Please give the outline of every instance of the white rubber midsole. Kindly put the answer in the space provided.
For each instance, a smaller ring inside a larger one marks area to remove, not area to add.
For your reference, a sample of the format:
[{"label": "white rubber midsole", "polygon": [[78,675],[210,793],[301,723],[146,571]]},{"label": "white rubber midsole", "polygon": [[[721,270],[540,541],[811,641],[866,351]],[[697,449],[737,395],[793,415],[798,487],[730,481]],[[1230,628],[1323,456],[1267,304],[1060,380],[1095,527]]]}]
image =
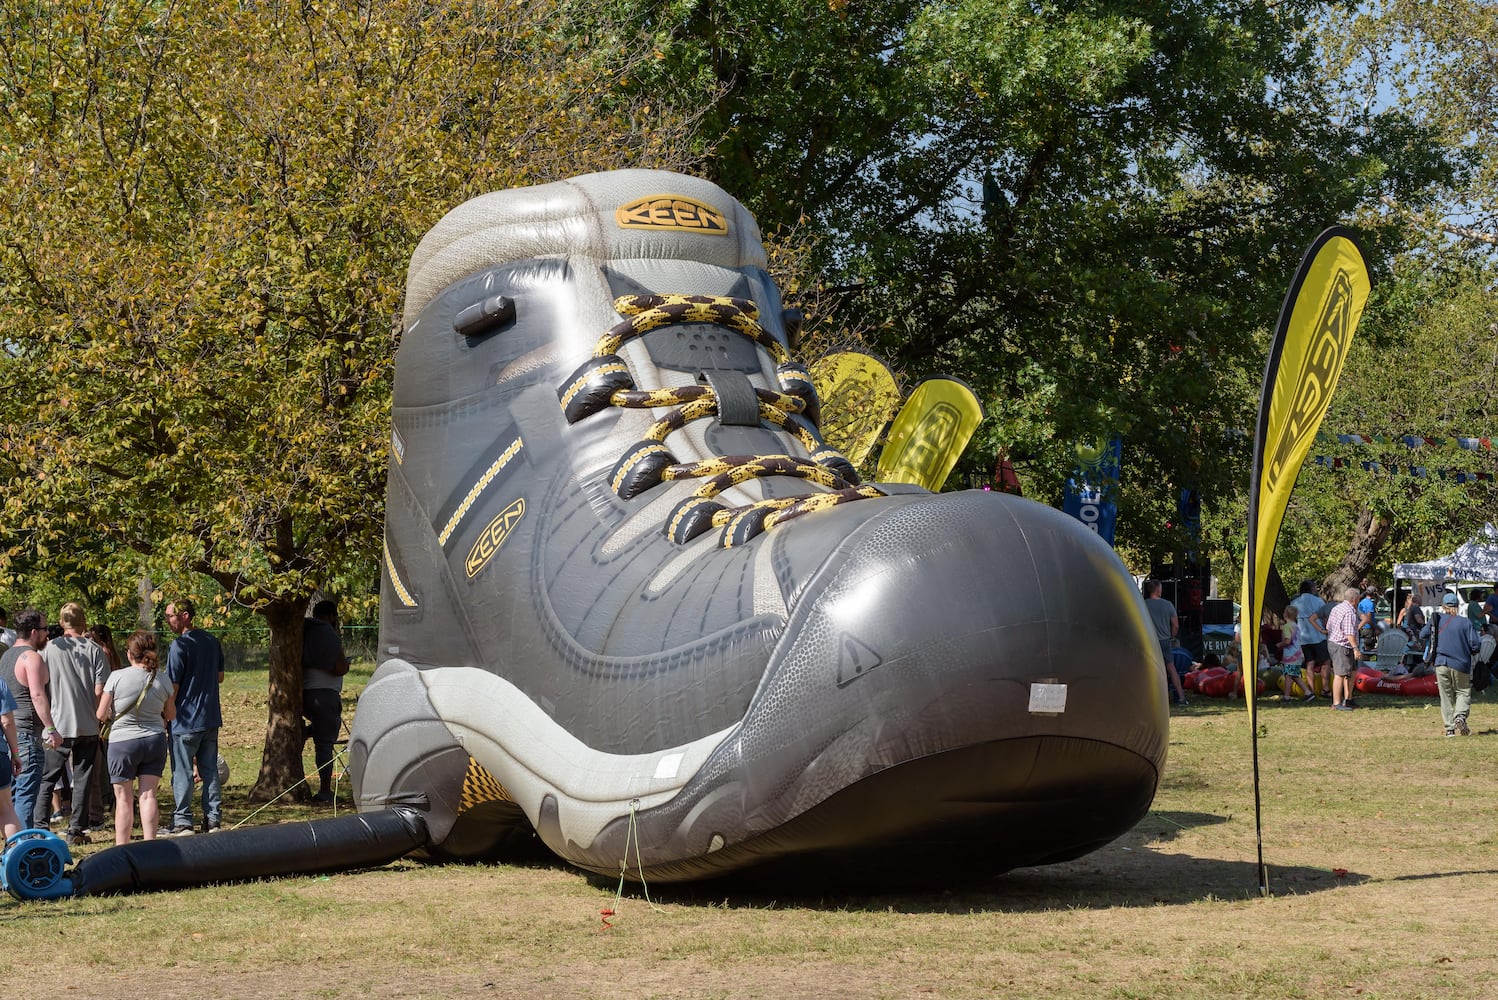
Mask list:
[{"label": "white rubber midsole", "polygon": [[[670,801],[685,785],[734,728],[730,727],[684,745],[640,755],[609,754],[590,748],[566,731],[512,684],[486,670],[468,667],[428,668],[418,672],[438,717],[445,723],[461,746],[506,788],[534,826],[538,825],[542,800],[549,795],[556,799],[562,836],[584,849],[590,847],[600,831],[614,820]],[[503,734],[503,745],[494,735]]]}]

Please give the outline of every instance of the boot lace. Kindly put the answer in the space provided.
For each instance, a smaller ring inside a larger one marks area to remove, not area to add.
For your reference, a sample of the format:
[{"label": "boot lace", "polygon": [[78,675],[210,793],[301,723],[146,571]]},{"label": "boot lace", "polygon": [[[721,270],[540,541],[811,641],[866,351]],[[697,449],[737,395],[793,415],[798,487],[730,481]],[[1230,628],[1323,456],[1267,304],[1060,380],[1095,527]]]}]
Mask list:
[{"label": "boot lace", "polygon": [[[557,392],[566,420],[572,424],[609,406],[637,409],[674,407],[619,459],[609,477],[610,486],[620,498],[630,499],[661,483],[702,478],[702,484],[671,511],[662,530],[673,541],[684,544],[713,528],[721,528],[720,546],[731,549],[792,518],[885,493],[861,482],[850,461],[823,441],[816,423],[819,405],[810,374],[759,322],[758,305],[744,298],[677,294],[623,295],[614,301],[614,309],[625,319],[600,338],[591,356]],[[792,434],[810,454],[810,460],[787,454],[716,456],[698,462],[680,463],[664,443],[668,435],[699,419],[714,417],[720,413],[718,394],[710,384],[639,390],[618,352],[627,340],[671,324],[705,324],[720,326],[748,338],[766,350],[774,362],[781,391],[754,388],[760,421]],[[823,487],[827,492],[759,500],[745,505],[727,506],[719,498],[728,488],[765,476],[796,477]]]}]

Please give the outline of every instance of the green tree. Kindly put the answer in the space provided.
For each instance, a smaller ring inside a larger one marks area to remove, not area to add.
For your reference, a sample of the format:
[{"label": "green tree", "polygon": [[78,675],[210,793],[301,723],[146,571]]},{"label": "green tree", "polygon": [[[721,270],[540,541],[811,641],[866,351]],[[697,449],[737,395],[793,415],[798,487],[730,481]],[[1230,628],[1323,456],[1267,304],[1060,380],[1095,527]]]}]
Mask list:
[{"label": "green tree", "polygon": [[[1492,293],[1493,274],[1481,270],[1433,268],[1430,260],[1410,256],[1379,289],[1352,350],[1324,426],[1330,434],[1358,435],[1372,440],[1347,444],[1327,438],[1312,451],[1333,465],[1308,463],[1301,473],[1276,560],[1284,572],[1321,578],[1329,589],[1355,584],[1365,577],[1387,579],[1391,562],[1423,560],[1469,539],[1498,508],[1498,454],[1487,448],[1460,448],[1457,439],[1491,437],[1494,399],[1498,397],[1498,300]],[[1411,446],[1410,438],[1430,438],[1440,443]]]},{"label": "green tree", "polygon": [[1458,481],[1457,473],[1498,473],[1492,451],[1427,446],[1411,449],[1401,442],[1406,436],[1446,439],[1489,436],[1494,420],[1494,369],[1498,361],[1498,296],[1495,292],[1498,206],[1498,63],[1498,3],[1392,0],[1360,6],[1331,19],[1324,35],[1328,71],[1339,81],[1335,95],[1348,119],[1365,107],[1392,106],[1441,143],[1455,169],[1420,203],[1391,188],[1374,208],[1405,227],[1405,239],[1377,285],[1326,422],[1329,430],[1373,437],[1372,444],[1318,446],[1317,453],[1341,467],[1308,466],[1303,471],[1283,530],[1277,564],[1289,574],[1321,578],[1329,589],[1387,575],[1391,562],[1420,560],[1464,541],[1492,515],[1498,495],[1491,480]]},{"label": "green tree", "polygon": [[263,614],[271,632],[270,707],[262,768],[253,795],[271,797],[301,781],[300,642],[302,615],[312,591],[377,579],[394,335],[406,259],[422,233],[453,204],[483,191],[627,164],[672,163],[670,117],[618,101],[607,115],[592,112],[614,81],[566,58],[537,28],[555,14],[553,5],[415,0],[260,5],[220,0],[128,0],[107,4],[7,2],[0,42],[0,342],[0,429],[8,475],[0,490],[9,571],[45,572],[72,564],[75,549],[165,582],[165,596],[217,597]]},{"label": "green tree", "polygon": [[[974,448],[984,469],[999,444],[1018,458],[1028,493],[1054,501],[1073,460],[1072,443],[1116,432],[1126,438],[1120,531],[1141,553],[1179,548],[1174,488],[1193,484],[1212,500],[1230,501],[1246,484],[1247,449],[1234,449],[1232,432],[1249,427],[1270,326],[1303,249],[1325,225],[1346,221],[1387,194],[1417,207],[1448,172],[1422,125],[1397,110],[1339,106],[1322,69],[1314,20],[1324,3],[1036,3],[1029,0],[873,0],[857,3],[774,0],[611,0],[619,24],[641,25],[658,58],[638,75],[638,87],[711,102],[697,135],[714,176],[749,202],[767,228],[815,228],[824,283],[837,291],[821,321],[854,327],[910,378],[948,371],[977,387],[991,414]],[[1358,218],[1378,261],[1401,236],[1399,221],[1370,214]],[[601,51],[628,51],[629,39],[591,31]]]},{"label": "green tree", "polygon": [[1462,168],[1436,205],[1411,205],[1389,194],[1388,206],[1410,214],[1418,225],[1457,241],[1439,244],[1445,251],[1491,255],[1498,246],[1498,4],[1487,0],[1379,0],[1361,5],[1333,22],[1327,60],[1347,96],[1368,105],[1391,104],[1404,108],[1439,138]]}]

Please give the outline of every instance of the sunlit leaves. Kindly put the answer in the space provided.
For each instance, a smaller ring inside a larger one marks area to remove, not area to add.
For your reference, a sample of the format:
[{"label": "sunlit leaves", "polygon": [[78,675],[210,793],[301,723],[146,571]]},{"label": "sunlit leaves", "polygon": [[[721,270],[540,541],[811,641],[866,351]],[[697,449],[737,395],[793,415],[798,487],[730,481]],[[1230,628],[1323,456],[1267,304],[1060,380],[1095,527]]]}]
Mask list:
[{"label": "sunlit leaves", "polygon": [[677,125],[658,111],[642,129],[635,104],[622,100],[599,114],[596,96],[613,85],[584,63],[570,62],[539,29],[556,15],[550,2],[370,0],[356,4],[247,4],[230,0],[121,0],[108,4],[0,2],[0,430],[0,585],[24,575],[87,580],[107,605],[126,606],[142,573],[164,593],[208,592],[199,573],[211,577],[225,598],[264,614],[272,630],[270,723],[260,791],[274,795],[299,775],[296,623],[315,588],[339,593],[348,619],[370,610],[376,586],[395,336],[406,261],[422,233],[453,205],[486,191],[623,165],[672,165]]},{"label": "sunlit leaves", "polygon": [[0,361],[11,481],[5,496],[11,555],[81,523],[134,555],[123,560],[191,587],[190,571],[205,572],[247,605],[303,597],[319,586],[370,593],[375,582],[394,339],[405,261],[423,231],[453,204],[483,191],[662,156],[663,122],[651,139],[632,134],[627,104],[615,118],[597,117],[573,98],[602,84],[524,40],[551,11],[548,4],[428,3],[399,0],[353,5],[248,5],[220,0],[193,0],[167,5],[140,0],[103,6],[6,3],[0,50],[0,257],[0,333],[15,361]]}]

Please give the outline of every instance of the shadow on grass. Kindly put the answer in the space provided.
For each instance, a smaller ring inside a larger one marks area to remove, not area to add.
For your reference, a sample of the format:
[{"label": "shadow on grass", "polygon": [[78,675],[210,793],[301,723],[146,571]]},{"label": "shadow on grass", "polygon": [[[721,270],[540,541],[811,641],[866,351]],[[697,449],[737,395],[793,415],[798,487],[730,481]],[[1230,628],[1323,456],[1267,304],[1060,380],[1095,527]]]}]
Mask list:
[{"label": "shadow on grass", "polygon": [[[976,912],[1013,913],[1230,902],[1260,897],[1256,864],[1111,846],[1082,859],[1061,865],[1022,869],[960,887],[898,891],[877,888],[867,893],[811,885],[767,884],[749,873],[701,883],[649,886],[650,898],[659,903],[751,908],[803,908],[819,910],[966,914]],[[1301,895],[1368,881],[1367,876],[1312,868],[1270,866],[1270,889],[1273,896]],[[618,882],[590,875],[589,880],[601,888]],[[644,898],[639,885],[626,890],[632,897]]]},{"label": "shadow on grass", "polygon": [[[1018,869],[994,877],[975,876],[964,884],[921,884],[918,876],[893,869],[867,870],[835,880],[817,877],[815,862],[799,865],[793,870],[757,869],[695,883],[652,884],[647,888],[652,899],[673,904],[756,908],[793,907],[814,909],[935,913],[1018,912],[1174,905],[1259,898],[1258,868],[1252,860],[1234,861],[1169,853],[1141,845],[1173,840],[1184,830],[1227,823],[1228,817],[1198,812],[1152,811],[1124,838],[1073,861],[1046,866]],[[1272,895],[1299,895],[1367,881],[1367,875],[1307,867],[1270,867],[1270,886]],[[598,888],[616,887],[618,879],[584,874]],[[633,883],[626,891],[637,898],[645,892]]]},{"label": "shadow on grass", "polygon": [[1207,813],[1161,810],[1152,810],[1132,829],[1131,834],[1142,834],[1146,840],[1157,841],[1166,841],[1175,839],[1181,832],[1200,827],[1226,824],[1230,817]]},{"label": "shadow on grass", "polygon": [[1477,875],[1498,875],[1498,869],[1467,869],[1454,871],[1423,873],[1394,876],[1387,881],[1415,881],[1472,876]]},{"label": "shadow on grass", "polygon": [[[1019,869],[994,877],[975,877],[964,884],[933,888],[912,883],[902,888],[900,871],[869,871],[861,881],[819,882],[805,876],[751,870],[712,880],[690,883],[626,883],[626,897],[673,905],[753,909],[960,914],[1045,912],[1235,902],[1259,897],[1257,868],[1253,860],[1228,860],[1170,853],[1147,847],[1128,847],[1121,840],[1073,861],[1048,866]],[[1370,881],[1369,875],[1317,868],[1270,866],[1270,885],[1273,896],[1303,895]],[[598,890],[612,893],[619,885],[619,877],[579,871],[545,850],[537,839],[528,849],[518,849],[500,867],[551,871],[583,880]],[[10,909],[0,904],[0,923],[21,916],[40,919],[49,912],[74,916],[140,907],[151,894],[79,899],[55,911],[47,905]],[[1223,823],[1226,819],[1207,813],[1153,812],[1136,829],[1157,843],[1167,831]],[[1393,882],[1498,873],[1495,869],[1400,875]],[[419,868],[455,864],[410,856],[394,864]],[[351,866],[340,875],[380,869]]]},{"label": "shadow on grass", "polygon": [[[1209,717],[1246,713],[1246,707],[1242,698],[1209,698],[1193,692],[1188,707],[1172,707],[1172,718]],[[1434,697],[1360,693],[1355,695],[1353,700],[1358,709],[1377,710],[1405,709],[1439,705],[1439,699]],[[1298,699],[1287,702],[1281,702],[1276,694],[1259,695],[1256,705],[1258,711],[1272,714],[1279,711],[1333,714],[1330,701],[1319,697],[1315,702],[1306,703]]]}]

